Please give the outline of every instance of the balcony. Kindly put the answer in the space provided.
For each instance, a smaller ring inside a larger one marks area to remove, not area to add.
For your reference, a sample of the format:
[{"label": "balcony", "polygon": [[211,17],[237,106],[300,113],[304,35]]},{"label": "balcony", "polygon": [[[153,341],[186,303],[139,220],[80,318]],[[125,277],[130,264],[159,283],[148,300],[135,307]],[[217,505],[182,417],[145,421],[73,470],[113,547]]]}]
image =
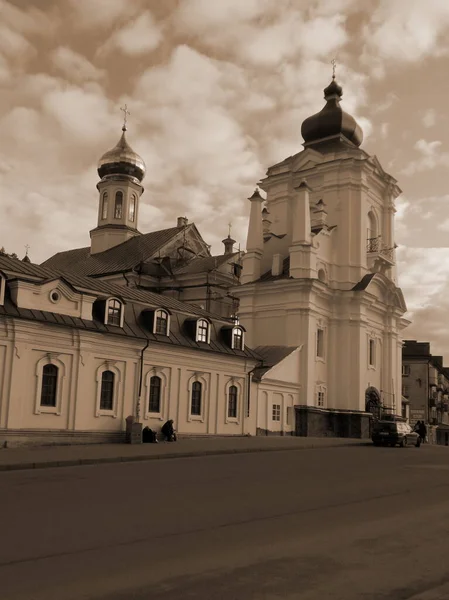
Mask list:
[{"label": "balcony", "polygon": [[387,266],[392,266],[395,264],[395,260],[394,253],[395,247],[388,247],[383,244],[381,236],[370,238],[367,239],[367,253],[369,260],[369,268],[373,268],[372,267],[377,260],[383,263]]}]

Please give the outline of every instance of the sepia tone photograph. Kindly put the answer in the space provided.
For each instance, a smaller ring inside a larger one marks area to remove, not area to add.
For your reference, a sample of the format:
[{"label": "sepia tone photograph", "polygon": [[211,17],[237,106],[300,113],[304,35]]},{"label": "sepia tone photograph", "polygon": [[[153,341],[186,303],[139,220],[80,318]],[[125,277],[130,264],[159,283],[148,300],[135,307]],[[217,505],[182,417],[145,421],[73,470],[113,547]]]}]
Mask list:
[{"label": "sepia tone photograph", "polygon": [[0,0],[0,600],[448,600],[449,506],[449,197],[447,184],[449,164],[449,2],[441,0]]}]

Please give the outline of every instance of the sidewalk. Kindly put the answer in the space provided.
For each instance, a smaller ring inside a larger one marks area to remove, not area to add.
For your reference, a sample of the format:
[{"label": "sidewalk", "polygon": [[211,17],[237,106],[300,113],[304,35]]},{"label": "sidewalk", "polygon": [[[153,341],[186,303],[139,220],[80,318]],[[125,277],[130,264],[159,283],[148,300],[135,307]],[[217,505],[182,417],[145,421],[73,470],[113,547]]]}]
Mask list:
[{"label": "sidewalk", "polygon": [[177,443],[142,444],[142,445],[114,444],[81,445],[0,449],[0,471],[61,467],[107,463],[142,461],[162,459],[245,453],[302,450],[333,447],[364,446],[372,443],[368,440],[338,438],[274,437],[233,437],[211,438],[181,438]]}]

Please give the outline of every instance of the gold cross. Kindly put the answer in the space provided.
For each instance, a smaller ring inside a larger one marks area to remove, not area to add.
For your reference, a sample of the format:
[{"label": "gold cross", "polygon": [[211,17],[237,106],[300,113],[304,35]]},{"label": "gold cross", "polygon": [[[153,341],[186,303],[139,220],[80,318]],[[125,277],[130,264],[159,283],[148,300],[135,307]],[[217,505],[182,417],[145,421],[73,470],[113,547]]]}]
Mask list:
[{"label": "gold cross", "polygon": [[123,131],[126,131],[127,127],[126,128],[127,122],[127,116],[131,114],[128,110],[127,104],[125,104],[124,107],[121,107],[120,110],[123,111],[124,115],[124,121],[123,128],[122,126]]},{"label": "gold cross", "polygon": [[336,58],[332,59],[331,63],[333,66],[333,74],[332,78],[335,79],[336,64],[336,59],[334,59]]}]

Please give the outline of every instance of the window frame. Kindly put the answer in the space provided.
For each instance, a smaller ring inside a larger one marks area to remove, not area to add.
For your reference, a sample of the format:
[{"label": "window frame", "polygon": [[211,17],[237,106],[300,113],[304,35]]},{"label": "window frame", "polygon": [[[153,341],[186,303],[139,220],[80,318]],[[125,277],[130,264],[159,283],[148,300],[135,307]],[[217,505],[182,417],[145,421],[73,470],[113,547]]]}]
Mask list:
[{"label": "window frame", "polygon": [[[198,343],[203,343],[210,344],[210,333],[211,325],[209,321],[205,318],[201,318],[196,321],[196,326],[195,341]],[[200,338],[200,329],[202,332],[205,328],[206,331],[205,340]]]},{"label": "window frame", "polygon": [[115,192],[114,201],[114,218],[115,220],[119,220],[123,219],[124,198],[124,194],[122,190],[118,190]]},{"label": "window frame", "polygon": [[[237,326],[232,329],[232,333],[231,348],[237,350],[244,351],[245,346],[244,339],[244,331],[242,327],[238,326]],[[238,347],[235,342],[236,339],[239,339],[241,346],[242,347]]]},{"label": "window frame", "polygon": [[136,194],[132,193],[131,196],[129,200],[128,213],[128,220],[133,223],[136,221],[137,198]]},{"label": "window frame", "polygon": [[315,395],[315,404],[317,408],[321,408],[323,409],[327,408],[327,388],[324,384],[320,384],[316,386]]},{"label": "window frame", "polygon": [[[55,409],[57,405],[57,391],[59,375],[59,370],[57,366],[51,363],[43,365],[42,370],[41,392],[40,397],[40,407],[46,409],[48,408]],[[44,403],[44,386],[51,387],[51,403]],[[46,378],[50,378],[51,386],[46,385]],[[45,373],[49,368],[54,372],[50,373]]]},{"label": "window frame", "polygon": [[411,368],[410,369],[410,364],[402,364],[402,370],[401,372],[402,376],[406,377],[410,376]]},{"label": "window frame", "polygon": [[104,190],[102,194],[101,212],[100,219],[103,221],[108,219],[109,211],[109,195],[107,190]]},{"label": "window frame", "polygon": [[[123,327],[124,319],[124,303],[119,299],[115,297],[111,297],[106,300],[105,311],[104,324],[107,325],[119,327]],[[118,323],[110,323],[110,311],[116,311],[118,308],[119,314]],[[119,307],[115,306],[111,306],[112,303],[117,303]]]},{"label": "window frame", "polygon": [[325,361],[325,328],[321,326],[317,326],[315,340],[315,352],[316,360]]},{"label": "window frame", "polygon": [[[227,420],[231,421],[232,420],[237,421],[238,417],[239,394],[239,390],[238,386],[233,382],[227,389]],[[231,405],[233,409],[231,415]],[[233,396],[231,399],[231,390]],[[232,400],[232,405],[230,404]]]},{"label": "window frame", "polygon": [[6,277],[1,271],[0,274],[0,306],[3,306],[4,304],[6,289]]},{"label": "window frame", "polygon": [[[144,420],[153,419],[161,421],[164,419],[165,409],[167,405],[167,395],[170,373],[169,369],[167,374],[165,367],[155,366],[151,366],[147,371],[145,376],[144,405],[143,411],[144,411]],[[161,380],[159,413],[149,411],[150,395],[150,388],[151,380],[155,375]]]},{"label": "window frame", "polygon": [[371,369],[376,367],[376,360],[377,348],[376,339],[372,337],[371,336],[368,340],[368,365]]},{"label": "window frame", "polygon": [[[100,411],[113,411],[114,407],[114,396],[115,380],[115,376],[114,372],[109,369],[105,369],[102,373],[101,381],[100,394]],[[110,409],[106,406],[102,406],[104,399],[105,391],[109,391],[108,404],[108,406],[110,402]],[[110,374],[113,378],[109,381],[105,380],[105,374]],[[108,386],[104,386],[105,383]]]},{"label": "window frame", "polygon": [[[42,413],[47,414],[61,415],[65,389],[66,367],[63,361],[58,358],[59,354],[48,352],[36,363],[35,375],[36,379],[35,394],[35,399],[34,414],[38,415]],[[56,406],[49,406],[41,405],[41,395],[43,380],[43,368],[49,364],[53,365],[58,369],[58,373],[56,387]]]},{"label": "window frame", "polygon": [[[162,393],[162,385],[163,387],[162,378],[157,374],[152,374],[149,380],[149,391],[147,397],[148,402],[147,407],[147,413],[153,415],[161,415]],[[154,399],[152,397],[152,393],[156,387],[152,384],[157,381],[159,382],[156,388],[158,392],[157,403],[157,410],[152,410],[152,403]]]},{"label": "window frame", "polygon": [[273,403],[272,402],[271,421],[273,422],[280,423],[281,421],[281,404]]},{"label": "window frame", "polygon": [[[188,381],[187,388],[188,399],[187,406],[187,422],[196,421],[205,422],[208,413],[209,393],[209,385],[208,378],[204,376],[206,374],[200,373],[194,373]],[[192,413],[192,400],[193,384],[200,383],[201,385],[201,401],[200,406],[201,414],[196,414]]]},{"label": "window frame", "polygon": [[[106,360],[97,368],[96,375],[96,381],[97,387],[96,392],[95,413],[95,417],[105,417],[118,418],[119,409],[119,405],[123,406],[123,391],[122,378],[120,369],[116,367],[116,361],[112,360]],[[113,373],[114,377],[113,382],[113,403],[111,409],[101,408],[101,392],[102,388],[103,374],[105,371],[109,371]]]},{"label": "window frame", "polygon": [[[152,334],[156,335],[170,336],[170,313],[165,309],[155,309],[154,314],[153,329]],[[165,320],[166,325],[166,331],[162,333],[157,331],[158,323],[158,319]],[[165,319],[158,317],[158,313],[165,314]]]}]

